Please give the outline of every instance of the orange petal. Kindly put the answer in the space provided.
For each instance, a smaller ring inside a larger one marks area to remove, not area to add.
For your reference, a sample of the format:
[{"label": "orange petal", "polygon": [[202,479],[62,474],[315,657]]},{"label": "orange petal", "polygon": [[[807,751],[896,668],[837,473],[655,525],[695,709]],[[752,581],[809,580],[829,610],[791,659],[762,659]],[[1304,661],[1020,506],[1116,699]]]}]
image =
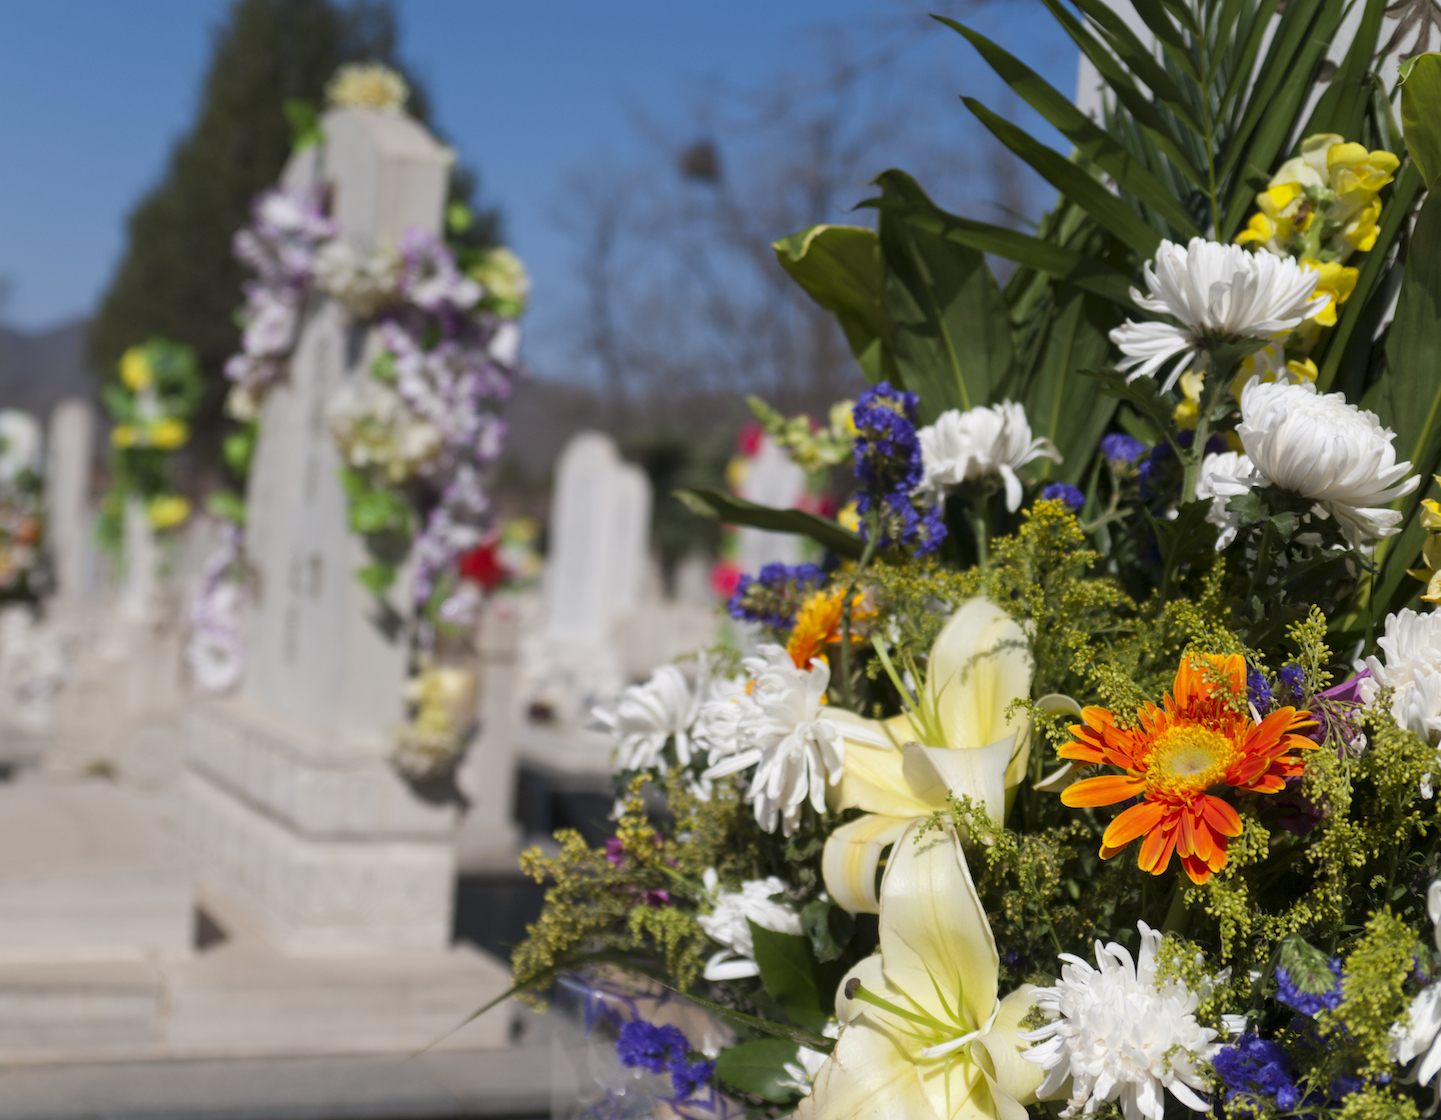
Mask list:
[{"label": "orange petal", "polygon": [[1197,854],[1195,836],[1192,820],[1193,812],[1188,808],[1182,810],[1179,816],[1179,822],[1177,850],[1183,858],[1192,856]]},{"label": "orange petal", "polygon": [[1209,880],[1212,870],[1206,862],[1192,856],[1182,856],[1182,866],[1189,878],[1197,885],[1202,885]]},{"label": "orange petal", "polygon": [[1164,827],[1151,831],[1146,837],[1138,857],[1138,865],[1142,870],[1160,874],[1165,871],[1175,847],[1176,838],[1173,830],[1169,835]]},{"label": "orange petal", "polygon": [[1164,807],[1157,803],[1148,801],[1128,808],[1117,816],[1109,825],[1102,838],[1103,847],[1118,851],[1142,834],[1150,831],[1161,823],[1165,815]]},{"label": "orange petal", "polygon": [[1201,808],[1206,822],[1216,832],[1223,836],[1240,836],[1243,830],[1239,816],[1231,805],[1213,796],[1207,795],[1201,799]]},{"label": "orange petal", "polygon": [[1070,807],[1109,805],[1136,796],[1144,787],[1144,779],[1126,776],[1103,776],[1074,782],[1061,793],[1062,803]]},{"label": "orange petal", "polygon": [[1218,843],[1225,843],[1216,837],[1204,819],[1203,814],[1197,813],[1193,822],[1194,842],[1194,853],[1197,858],[1209,862],[1217,849]]},{"label": "orange petal", "polygon": [[1092,744],[1082,741],[1073,741],[1060,747],[1057,752],[1060,758],[1095,763],[1104,761],[1104,753]]}]

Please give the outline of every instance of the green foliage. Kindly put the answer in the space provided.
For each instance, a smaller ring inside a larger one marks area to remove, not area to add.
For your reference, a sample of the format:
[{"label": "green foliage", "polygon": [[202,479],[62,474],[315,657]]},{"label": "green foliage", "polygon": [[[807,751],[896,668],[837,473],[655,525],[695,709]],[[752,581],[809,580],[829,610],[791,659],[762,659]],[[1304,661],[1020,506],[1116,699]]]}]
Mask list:
[{"label": "green foliage", "polygon": [[778,1039],[767,1038],[748,1041],[723,1051],[717,1062],[716,1073],[719,1078],[736,1089],[776,1104],[789,1104],[801,1095],[790,1083],[795,1077],[784,1067],[797,1061],[797,1045]]},{"label": "green foliage", "polygon": [[1441,53],[1426,53],[1408,61],[1401,67],[1401,123],[1410,156],[1421,171],[1427,190],[1432,189],[1441,177]]},{"label": "green foliage", "polygon": [[858,534],[832,521],[804,511],[775,509],[713,489],[693,488],[674,491],[676,496],[691,512],[701,516],[719,519],[728,524],[744,525],[780,532],[788,532],[806,536],[841,556],[858,559],[863,551],[863,542]]}]

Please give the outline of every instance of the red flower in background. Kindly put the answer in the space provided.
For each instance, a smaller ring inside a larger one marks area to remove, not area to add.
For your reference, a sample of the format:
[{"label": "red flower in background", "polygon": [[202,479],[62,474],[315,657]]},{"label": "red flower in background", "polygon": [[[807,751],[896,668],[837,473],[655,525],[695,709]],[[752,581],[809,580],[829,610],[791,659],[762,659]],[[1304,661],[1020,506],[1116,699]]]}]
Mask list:
[{"label": "red flower in background", "polygon": [[711,587],[720,599],[728,599],[734,593],[743,573],[739,567],[731,561],[722,559],[715,562],[711,570],[710,577]]},{"label": "red flower in background", "polygon": [[458,567],[460,576],[475,583],[488,593],[498,588],[506,579],[509,573],[500,561],[498,553],[498,539],[482,544],[461,556]]},{"label": "red flower in background", "polygon": [[764,433],[763,428],[754,421],[747,421],[741,425],[737,438],[737,446],[740,454],[749,458],[754,457],[759,453]]}]

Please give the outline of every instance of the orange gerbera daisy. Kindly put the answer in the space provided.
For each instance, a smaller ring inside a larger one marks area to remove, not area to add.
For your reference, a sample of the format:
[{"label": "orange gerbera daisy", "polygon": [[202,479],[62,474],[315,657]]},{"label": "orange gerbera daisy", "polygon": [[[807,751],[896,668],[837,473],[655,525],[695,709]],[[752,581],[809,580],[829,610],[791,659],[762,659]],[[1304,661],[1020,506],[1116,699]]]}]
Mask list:
[{"label": "orange gerbera daisy", "polygon": [[[827,646],[839,643],[842,638],[842,615],[845,589],[838,587],[829,591],[816,591],[805,600],[797,613],[796,620],[786,648],[797,668],[809,669],[811,660],[816,657],[825,658],[824,651]],[[857,593],[852,596],[852,645],[863,641],[858,625],[875,617],[875,610],[866,606],[863,594]]]},{"label": "orange gerbera daisy", "polygon": [[1139,797],[1143,800],[1120,813],[1104,832],[1100,856],[1109,859],[1139,837],[1145,836],[1137,862],[1143,870],[1162,875],[1176,853],[1191,880],[1199,885],[1226,865],[1228,840],[1242,833],[1241,819],[1232,805],[1209,791],[1229,787],[1242,792],[1269,794],[1282,790],[1286,779],[1301,774],[1304,762],[1290,751],[1317,745],[1296,731],[1316,724],[1308,712],[1286,707],[1257,722],[1246,711],[1246,663],[1242,655],[1183,657],[1176,676],[1172,695],[1166,695],[1162,709],[1148,703],[1140,711],[1137,727],[1119,729],[1110,710],[1091,706],[1082,711],[1083,724],[1069,729],[1076,739],[1059,749],[1062,757],[1080,762],[1117,766],[1126,774],[1082,779],[1064,790],[1061,801],[1070,806],[1103,806]]}]

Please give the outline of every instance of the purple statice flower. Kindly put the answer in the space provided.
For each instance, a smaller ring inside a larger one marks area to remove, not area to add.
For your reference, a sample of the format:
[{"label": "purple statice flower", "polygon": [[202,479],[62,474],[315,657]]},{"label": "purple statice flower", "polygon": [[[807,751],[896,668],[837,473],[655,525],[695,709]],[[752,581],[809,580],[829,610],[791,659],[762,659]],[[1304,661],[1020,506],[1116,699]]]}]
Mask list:
[{"label": "purple statice flower", "polygon": [[1341,983],[1341,965],[1339,959],[1333,957],[1328,964],[1335,981],[1330,989],[1317,993],[1304,990],[1293,983],[1286,968],[1277,966],[1275,974],[1278,986],[1277,1001],[1306,1016],[1313,1017],[1323,1010],[1335,1010],[1342,1000]]},{"label": "purple statice flower", "polygon": [[[918,510],[911,496],[923,479],[922,452],[914,421],[918,398],[915,394],[893,389],[888,382],[881,382],[861,393],[851,413],[858,433],[854,449],[854,472],[861,485],[856,497],[856,509],[862,515],[874,513],[881,529],[877,546],[914,545],[918,555],[934,551],[945,537],[946,528],[939,509]],[[862,536],[870,534],[869,519],[864,519]]]},{"label": "purple statice flower", "polygon": [[672,1083],[677,1096],[682,1100],[690,1099],[713,1075],[716,1063],[707,1059],[693,1062],[677,1062],[671,1066]]},{"label": "purple statice flower", "polygon": [[659,909],[671,904],[671,897],[668,891],[663,889],[649,889],[643,892],[642,899],[650,908]]},{"label": "purple statice flower", "polygon": [[1064,502],[1072,512],[1078,512],[1084,507],[1086,499],[1083,493],[1076,487],[1063,481],[1046,484],[1042,491],[1042,498],[1046,500],[1059,500]]},{"label": "purple statice flower", "polygon": [[1298,699],[1304,694],[1305,684],[1304,670],[1298,665],[1292,663],[1283,667],[1279,673],[1280,679],[1287,689],[1292,700]]},{"label": "purple statice flower", "polygon": [[1264,674],[1257,668],[1248,666],[1247,673],[1247,691],[1249,701],[1261,712],[1267,712],[1271,707],[1273,700],[1272,689]]},{"label": "purple statice flower", "polygon": [[664,1072],[678,1062],[686,1063],[690,1050],[689,1042],[681,1030],[672,1024],[659,1025],[638,1019],[621,1025],[616,1045],[617,1055],[626,1068],[642,1068],[656,1075]]},{"label": "purple statice flower", "polygon": [[796,614],[806,597],[825,582],[825,573],[814,564],[788,565],[776,562],[764,566],[757,576],[743,575],[727,603],[727,612],[738,621],[759,622],[777,629],[785,629],[793,624]]},{"label": "purple statice flower", "polygon": [[1212,1059],[1212,1066],[1224,1082],[1229,1114],[1237,1117],[1258,1115],[1262,1104],[1273,1102],[1281,1111],[1292,1111],[1300,1101],[1300,1094],[1293,1079],[1290,1059],[1285,1050],[1277,1044],[1247,1032],[1235,1044],[1222,1048]]},{"label": "purple statice flower", "polygon": [[1103,437],[1100,443],[1100,450],[1113,466],[1132,464],[1148,452],[1146,445],[1139,440],[1125,433],[1112,433]]},{"label": "purple statice flower", "polygon": [[617,837],[610,837],[605,842],[606,860],[615,867],[620,867],[625,861],[624,841]]},{"label": "purple statice flower", "polygon": [[228,692],[238,685],[244,672],[246,653],[240,618],[243,599],[241,585],[234,577],[242,541],[240,528],[226,521],[222,526],[220,544],[205,564],[190,610],[191,635],[185,651],[185,659],[196,687],[204,693],[216,695]]},{"label": "purple statice flower", "polygon": [[466,313],[478,303],[482,294],[481,286],[458,270],[452,253],[435,233],[421,228],[411,228],[403,234],[400,242],[401,264],[399,283],[400,294],[408,302],[428,313],[438,315]]}]

